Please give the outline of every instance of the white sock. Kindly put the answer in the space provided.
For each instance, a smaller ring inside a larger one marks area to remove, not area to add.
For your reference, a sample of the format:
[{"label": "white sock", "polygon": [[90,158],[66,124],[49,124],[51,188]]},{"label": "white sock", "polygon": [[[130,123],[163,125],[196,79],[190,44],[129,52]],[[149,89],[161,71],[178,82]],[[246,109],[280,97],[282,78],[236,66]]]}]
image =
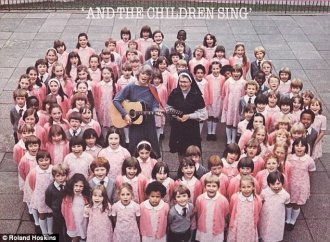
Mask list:
[{"label": "white sock", "polygon": [[207,121],[207,128],[208,132],[206,133],[211,134],[212,134],[212,126],[213,122],[211,121]]},{"label": "white sock", "polygon": [[47,219],[47,224],[48,234],[51,234],[49,235],[53,234],[53,217],[47,217],[46,221]]},{"label": "white sock", "polygon": [[298,217],[300,213],[300,208],[296,210],[297,209],[294,209],[292,210],[292,214],[290,223],[293,224],[295,224]]},{"label": "white sock", "polygon": [[237,129],[235,128],[231,128],[231,143],[236,143],[236,141]]},{"label": "white sock", "polygon": [[129,143],[129,128],[124,128],[125,140],[126,143]]},{"label": "white sock", "polygon": [[48,233],[47,225],[47,221],[45,218],[44,220],[40,219],[39,218],[40,227],[43,235],[47,235]]},{"label": "white sock", "polygon": [[230,144],[231,140],[231,128],[226,127],[226,132],[227,140],[227,144]]},{"label": "white sock", "polygon": [[286,221],[284,222],[289,223],[290,223],[292,214],[292,207],[286,207]]},{"label": "white sock", "polygon": [[202,132],[204,122],[200,122],[199,125],[200,131],[200,135]]},{"label": "white sock", "polygon": [[27,202],[27,206],[29,214],[33,214],[33,212],[32,209],[33,211],[32,207],[31,207],[29,202]]},{"label": "white sock", "polygon": [[34,220],[36,226],[39,226],[39,218],[38,211],[36,209],[32,209],[32,213]]},{"label": "white sock", "polygon": [[157,140],[159,140],[161,132],[160,128],[156,128],[157,138]]},{"label": "white sock", "polygon": [[217,124],[218,123],[214,122],[213,121],[211,134],[216,134],[216,130]]}]

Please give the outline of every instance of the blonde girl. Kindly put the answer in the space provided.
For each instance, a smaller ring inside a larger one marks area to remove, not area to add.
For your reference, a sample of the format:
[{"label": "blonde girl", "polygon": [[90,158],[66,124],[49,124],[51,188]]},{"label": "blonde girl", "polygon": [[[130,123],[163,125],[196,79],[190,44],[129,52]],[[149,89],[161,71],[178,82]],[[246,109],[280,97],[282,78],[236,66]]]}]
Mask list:
[{"label": "blonde girl", "polygon": [[251,138],[256,139],[259,141],[260,145],[261,151],[259,155],[262,157],[265,157],[267,155],[268,147],[268,138],[267,131],[265,127],[266,126],[259,126],[261,127],[257,127],[254,131]]},{"label": "blonde girl", "polygon": [[314,145],[314,149],[312,153],[312,158],[315,159],[322,157],[322,140],[325,134],[326,127],[327,121],[327,117],[324,115],[322,115],[323,108],[322,107],[322,103],[320,99],[318,98],[313,98],[310,103],[309,109],[310,108],[315,114],[315,119],[311,126],[318,132],[318,135]]},{"label": "blonde girl", "polygon": [[242,66],[243,72],[243,79],[246,80],[246,76],[249,70],[250,64],[250,62],[246,55],[244,43],[237,43],[234,48],[234,50],[233,57],[232,55],[229,59],[229,63],[232,67],[233,66],[236,64],[238,64]]},{"label": "blonde girl", "polygon": [[103,185],[96,185],[93,189],[91,193],[90,202],[84,209],[84,217],[87,218],[88,223],[87,228],[87,237],[86,242],[103,241],[107,242],[111,242],[113,234],[112,225],[110,218],[111,214],[111,206],[108,202],[108,198],[106,190]]},{"label": "blonde girl", "polygon": [[66,72],[64,67],[62,63],[58,62],[55,62],[52,66],[52,71],[51,78],[55,78],[60,81],[61,84],[65,93],[70,97],[73,95],[73,91],[75,83],[66,75]]},{"label": "blonde girl", "polygon": [[128,183],[122,183],[120,187],[118,187],[118,192],[117,196],[120,200],[114,204],[113,204],[112,208],[111,217],[114,229],[113,242],[140,242],[139,224],[140,218],[140,205],[133,201],[134,195],[132,186]]},{"label": "blonde girl", "polygon": [[48,139],[46,144],[45,147],[46,149],[50,154],[52,158],[52,163],[53,165],[60,164],[63,162],[64,158],[69,152],[69,143],[67,140],[65,132],[62,127],[56,124],[55,124],[50,127],[48,135]]},{"label": "blonde girl", "polygon": [[252,138],[246,143],[245,150],[245,154],[242,155],[241,158],[246,157],[253,161],[254,165],[254,168],[252,172],[252,175],[255,177],[258,172],[263,168],[264,164],[264,160],[262,156],[259,154],[261,154],[261,150],[260,141],[256,138]]},{"label": "blonde girl", "polygon": [[57,53],[56,49],[52,48],[49,48],[46,52],[45,58],[48,68],[48,74],[51,75],[52,73],[52,65],[58,60]]}]

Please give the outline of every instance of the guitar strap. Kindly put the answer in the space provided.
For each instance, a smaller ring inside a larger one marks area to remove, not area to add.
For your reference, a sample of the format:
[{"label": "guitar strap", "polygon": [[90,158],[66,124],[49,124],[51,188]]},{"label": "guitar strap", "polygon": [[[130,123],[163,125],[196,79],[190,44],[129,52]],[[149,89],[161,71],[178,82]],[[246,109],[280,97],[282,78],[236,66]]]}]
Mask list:
[{"label": "guitar strap", "polygon": [[157,92],[153,87],[151,84],[148,84],[149,89],[152,94],[163,110],[165,110],[165,109],[161,102]]}]

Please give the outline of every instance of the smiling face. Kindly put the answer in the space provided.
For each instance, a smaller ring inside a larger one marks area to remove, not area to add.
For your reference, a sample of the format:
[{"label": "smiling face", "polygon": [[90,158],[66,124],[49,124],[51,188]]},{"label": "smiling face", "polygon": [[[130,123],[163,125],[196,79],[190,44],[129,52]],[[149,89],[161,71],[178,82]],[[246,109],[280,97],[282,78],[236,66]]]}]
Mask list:
[{"label": "smiling face", "polygon": [[184,207],[188,204],[189,198],[188,194],[186,193],[182,193],[184,194],[177,193],[175,197],[176,204],[177,204],[182,207]]},{"label": "smiling face", "polygon": [[265,129],[261,129],[256,133],[256,137],[259,142],[259,143],[263,143],[265,139],[266,135],[266,131]]},{"label": "smiling face", "polygon": [[192,177],[194,176],[195,169],[195,166],[186,165],[188,166],[183,166],[181,170],[185,179],[189,180],[193,178]]},{"label": "smiling face", "polygon": [[256,116],[258,117],[254,117],[253,124],[253,128],[256,129],[256,128],[262,126],[260,125],[264,125],[263,120],[264,119],[260,116]]},{"label": "smiling face", "polygon": [[89,123],[91,121],[92,117],[92,111],[90,109],[86,109],[82,114],[82,119],[84,123]]},{"label": "smiling face", "polygon": [[86,36],[80,36],[78,40],[79,44],[81,48],[86,48],[87,47],[88,39],[87,40]]},{"label": "smiling face", "polygon": [[50,115],[52,117],[53,121],[57,122],[61,122],[60,121],[62,118],[62,112],[60,108],[56,107],[54,107],[51,112]]},{"label": "smiling face", "polygon": [[275,180],[277,181],[273,184],[270,183],[269,186],[274,193],[278,193],[282,190],[283,186],[283,185],[279,180]]},{"label": "smiling face", "polygon": [[255,85],[248,85],[246,89],[246,94],[250,97],[254,96],[256,93],[257,92],[256,87]]},{"label": "smiling face", "polygon": [[228,153],[226,159],[229,164],[231,164],[235,162],[235,160],[236,162],[238,158],[238,154],[234,153]]},{"label": "smiling face", "polygon": [[138,151],[138,152],[140,159],[144,162],[146,162],[150,156],[150,151],[149,151],[145,149],[142,149]]},{"label": "smiling face", "polygon": [[219,177],[221,173],[223,167],[220,165],[216,165],[218,166],[212,166],[210,170],[212,175],[218,176]]},{"label": "smiling face", "polygon": [[279,79],[275,78],[276,77],[271,77],[268,81],[270,89],[271,90],[276,91],[278,89],[279,85],[280,84]]},{"label": "smiling face", "polygon": [[139,74],[138,79],[138,84],[141,86],[148,86],[149,81],[151,76],[147,73],[145,72],[143,72]]},{"label": "smiling face", "polygon": [[83,81],[87,81],[88,73],[84,70],[82,70],[78,72],[78,74],[79,80]]},{"label": "smiling face", "polygon": [[264,63],[262,66],[262,71],[264,72],[266,76],[270,74],[271,74],[272,70],[272,66],[267,63]]},{"label": "smiling face", "polygon": [[57,57],[56,52],[55,54],[55,50],[52,50],[48,51],[48,52],[46,56],[47,61],[52,64],[53,63],[56,61]]},{"label": "smiling face", "polygon": [[105,167],[101,166],[95,168],[93,174],[94,172],[95,178],[96,176],[99,180],[103,180],[106,177],[107,173],[107,171]]},{"label": "smiling face", "polygon": [[126,167],[126,175],[128,179],[133,179],[137,174],[137,168],[135,167]]},{"label": "smiling face", "polygon": [[37,143],[30,143],[28,146],[28,152],[31,154],[29,155],[36,156],[38,151],[39,151],[39,144]]},{"label": "smiling face", "polygon": [[76,195],[81,194],[84,188],[84,184],[83,181],[78,181],[74,184],[73,189],[73,190]]},{"label": "smiling face", "polygon": [[237,57],[241,57],[245,54],[245,50],[243,46],[238,46],[235,51],[235,53]]},{"label": "smiling face", "polygon": [[120,144],[120,136],[116,133],[111,133],[108,138],[108,141],[110,148],[114,150],[118,148]]},{"label": "smiling face", "polygon": [[234,70],[231,74],[232,78],[237,81],[238,80],[241,78],[242,74],[240,71],[236,70]]},{"label": "smiling face", "polygon": [[258,151],[258,147],[252,146],[248,146],[246,149],[246,153],[247,157],[251,158],[251,159],[255,157],[256,156]]},{"label": "smiling face", "polygon": [[31,85],[34,85],[36,83],[37,77],[38,76],[36,70],[31,69],[28,74],[28,75],[30,79]]},{"label": "smiling face", "polygon": [[43,170],[47,170],[49,167],[51,161],[50,158],[46,157],[42,157],[44,158],[40,158],[39,157],[38,162],[39,167]]},{"label": "smiling face", "polygon": [[104,198],[102,195],[102,191],[99,189],[94,189],[93,192],[92,197],[92,201],[94,205],[99,205],[103,202]]},{"label": "smiling face", "polygon": [[112,78],[111,73],[108,69],[103,69],[102,73],[103,81],[106,82],[110,82]]},{"label": "smiling face", "polygon": [[73,145],[71,149],[72,149],[72,153],[77,156],[81,154],[82,154],[83,150],[83,146],[81,145]]},{"label": "smiling face", "polygon": [[60,87],[57,82],[53,81],[49,83],[49,88],[52,95],[57,95]]},{"label": "smiling face", "polygon": [[295,154],[299,157],[300,157],[304,156],[306,152],[306,148],[302,143],[298,143],[298,144],[294,146],[295,152]]},{"label": "smiling face", "polygon": [[271,159],[268,159],[265,165],[266,169],[270,172],[276,171],[277,170],[279,165],[278,164],[277,160],[273,158],[269,158]]},{"label": "smiling face", "polygon": [[56,144],[60,143],[63,139],[63,138],[62,134],[58,134],[60,133],[52,135],[52,142]]},{"label": "smiling face", "polygon": [[255,188],[254,187],[253,183],[250,181],[241,181],[240,188],[240,190],[243,196],[248,197],[252,194]]},{"label": "smiling face", "polygon": [[276,147],[273,152],[276,157],[277,158],[279,162],[283,162],[286,158],[286,152],[284,148],[282,147]]},{"label": "smiling face", "polygon": [[252,169],[249,167],[241,167],[239,170],[240,175],[242,176],[246,175],[250,175],[252,173]]},{"label": "smiling face", "polygon": [[63,77],[64,73],[64,68],[61,66],[56,66],[54,70],[55,77],[59,79],[61,79]]},{"label": "smiling face", "polygon": [[205,189],[207,193],[207,195],[210,199],[211,198],[215,197],[219,188],[217,183],[213,182],[209,183],[208,182],[205,186]]},{"label": "smiling face", "polygon": [[303,115],[302,113],[301,120],[302,124],[304,125],[305,129],[307,129],[311,126],[312,122],[312,118],[311,114],[305,113]]},{"label": "smiling face", "polygon": [[320,110],[321,110],[321,106],[320,106],[319,102],[313,102],[310,104],[310,108],[315,114],[319,114]]},{"label": "smiling face", "polygon": [[180,88],[182,91],[186,91],[190,90],[191,86],[191,82],[189,78],[185,76],[180,76],[179,80],[179,84]]}]

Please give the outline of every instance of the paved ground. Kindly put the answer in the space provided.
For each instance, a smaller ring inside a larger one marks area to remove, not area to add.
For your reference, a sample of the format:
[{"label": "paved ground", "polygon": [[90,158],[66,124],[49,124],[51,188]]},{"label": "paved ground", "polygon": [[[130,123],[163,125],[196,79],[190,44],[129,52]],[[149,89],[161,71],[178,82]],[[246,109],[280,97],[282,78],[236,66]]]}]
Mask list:
[{"label": "paved ground", "polygon": [[[253,47],[263,45],[267,51],[267,57],[273,61],[277,71],[283,66],[287,66],[292,69],[293,77],[303,78],[305,89],[310,89],[322,98],[325,105],[324,112],[329,118],[330,102],[330,83],[328,79],[330,75],[330,15],[306,16],[289,16],[249,15],[247,20],[176,20],[120,19],[96,20],[86,19],[87,14],[79,12],[73,13],[66,12],[46,13],[0,13],[0,124],[0,233],[29,233],[34,231],[31,222],[29,222],[25,207],[22,202],[22,195],[17,186],[17,169],[12,161],[12,153],[13,141],[11,127],[9,120],[9,111],[12,106],[12,91],[16,88],[19,76],[25,71],[26,67],[33,64],[36,59],[44,56],[47,48],[51,47],[54,39],[62,38],[70,51],[74,47],[78,33],[87,32],[93,47],[99,51],[103,46],[104,40],[110,36],[118,39],[121,27],[128,26],[136,37],[142,25],[149,24],[153,30],[159,28],[165,33],[165,42],[169,45],[173,44],[177,30],[184,28],[188,33],[188,42],[192,47],[201,42],[204,35],[209,32],[215,34],[219,42],[227,48],[227,54],[231,53],[234,45],[237,41],[243,41],[246,45],[249,57],[253,57]],[[325,153],[322,159],[317,160],[317,171],[312,174],[312,195],[308,202],[303,208],[302,213],[294,231],[285,235],[285,241],[330,241],[330,202],[329,181],[330,163],[329,131],[323,144]],[[221,154],[224,146],[223,127],[218,129],[219,142],[205,142],[205,131],[203,135],[204,145],[204,159],[209,155],[215,153]],[[162,146],[164,160],[170,163],[172,169],[175,168],[176,157],[168,152],[167,139]]]}]

